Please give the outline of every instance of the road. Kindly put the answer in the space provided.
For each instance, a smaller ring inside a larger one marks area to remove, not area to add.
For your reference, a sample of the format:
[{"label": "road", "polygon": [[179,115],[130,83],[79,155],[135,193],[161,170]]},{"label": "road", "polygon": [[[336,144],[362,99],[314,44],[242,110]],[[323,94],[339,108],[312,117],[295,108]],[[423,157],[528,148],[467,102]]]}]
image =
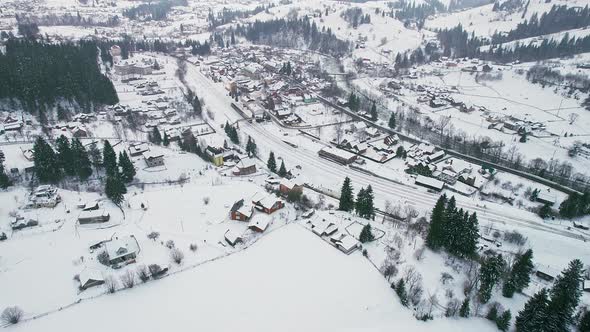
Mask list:
[{"label": "road", "polygon": [[[402,202],[423,209],[431,209],[440,195],[417,190],[413,186],[389,182],[319,157],[316,151],[311,151],[304,148],[294,148],[282,141],[282,137],[266,129],[263,124],[240,122],[240,131],[254,138],[258,146],[281,156],[291,165],[297,164],[302,165],[302,172],[314,179],[326,179],[320,183],[314,183],[314,185],[321,185],[326,182],[333,190],[340,191],[334,187],[334,183],[340,183],[345,177],[349,177],[356,189],[371,185],[374,191],[377,205],[383,207],[386,200]],[[586,240],[583,235],[561,228],[545,224],[534,214],[522,211],[512,207],[499,206],[494,204],[494,209],[489,209],[471,198],[457,196],[458,206],[477,212],[479,221],[482,226],[491,222],[530,228],[580,240]],[[236,112],[230,106],[231,100],[223,86],[219,83],[215,84],[199,71],[198,67],[189,63],[187,76],[189,85],[193,87],[199,96],[206,100],[206,105],[216,113],[216,125],[224,124],[227,118],[219,115],[230,114],[235,117]]]}]

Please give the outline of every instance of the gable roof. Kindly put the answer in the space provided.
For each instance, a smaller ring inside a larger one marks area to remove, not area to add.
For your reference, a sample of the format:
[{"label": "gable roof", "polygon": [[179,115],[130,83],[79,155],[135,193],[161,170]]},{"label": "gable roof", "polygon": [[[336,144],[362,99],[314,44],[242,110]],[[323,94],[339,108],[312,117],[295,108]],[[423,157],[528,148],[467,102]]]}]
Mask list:
[{"label": "gable roof", "polygon": [[105,248],[110,260],[113,260],[131,253],[137,253],[139,250],[139,245],[135,237],[131,236],[124,236],[126,237],[116,238],[111,240],[105,243]]}]

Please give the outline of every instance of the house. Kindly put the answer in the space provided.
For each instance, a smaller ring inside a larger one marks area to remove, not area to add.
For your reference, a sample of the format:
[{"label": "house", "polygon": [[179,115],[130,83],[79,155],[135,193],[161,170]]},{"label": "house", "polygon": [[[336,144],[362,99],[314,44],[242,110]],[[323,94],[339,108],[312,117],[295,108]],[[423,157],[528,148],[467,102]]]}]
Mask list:
[{"label": "house", "polygon": [[337,233],[330,238],[330,242],[339,249],[347,255],[353,252],[360,247],[360,243],[356,239],[351,236],[347,234],[341,233]]},{"label": "house", "polygon": [[253,207],[249,204],[244,204],[244,199],[241,199],[233,204],[232,208],[230,210],[230,219],[232,220],[245,221],[249,220],[252,216],[253,212]]},{"label": "house", "polygon": [[284,194],[288,194],[293,191],[302,192],[303,190],[303,185],[295,183],[295,181],[283,178],[280,180],[279,187],[279,191]]},{"label": "house", "polygon": [[385,137],[383,141],[385,145],[391,146],[396,144],[399,142],[399,138],[397,134],[394,135]]},{"label": "house", "polygon": [[439,150],[431,155],[427,156],[427,160],[430,162],[433,162],[438,160],[444,157],[445,153],[443,150]]},{"label": "house", "polygon": [[256,173],[256,166],[254,160],[250,158],[245,158],[240,160],[232,170],[232,174],[236,176],[240,176],[253,174]]},{"label": "house", "polygon": [[224,149],[211,146],[209,146],[205,149],[205,153],[211,161],[215,166],[223,166],[224,162],[223,155],[223,150]]},{"label": "house", "polygon": [[143,153],[143,156],[146,163],[147,167],[155,167],[164,165],[164,163],[163,154],[149,151]]},{"label": "house", "polygon": [[135,259],[140,250],[139,245],[137,241],[133,235],[119,238],[117,237],[105,243],[105,249],[108,256],[109,264],[114,265],[119,264],[125,262],[134,262]]},{"label": "house", "polygon": [[268,227],[270,222],[270,218],[255,218],[248,224],[248,228],[254,231],[259,232],[264,232]]},{"label": "house", "polygon": [[330,147],[325,147],[318,151],[318,156],[335,161],[342,164],[349,164],[353,162],[357,157],[356,155],[346,151]]},{"label": "house", "polygon": [[80,286],[78,287],[82,290],[85,290],[89,288],[104,284],[105,282],[101,272],[99,270],[86,268],[79,274],[79,280]]},{"label": "house", "polygon": [[284,202],[275,196],[270,194],[258,193],[253,196],[252,203],[254,207],[260,211],[270,214],[284,207]]},{"label": "house", "polygon": [[338,229],[337,225],[335,223],[326,221],[324,219],[316,218],[315,220],[311,221],[312,232],[321,237],[322,236],[327,235],[325,236],[330,236],[335,233]]},{"label": "house", "polygon": [[550,266],[541,265],[537,267],[536,275],[541,279],[546,281],[551,282],[558,276],[560,272],[556,269]]},{"label": "house", "polygon": [[104,210],[100,210],[96,209],[97,210],[84,210],[79,214],[78,218],[78,222],[81,224],[100,223],[109,221],[110,218],[110,214]]},{"label": "house", "polygon": [[225,232],[224,237],[227,243],[231,245],[232,247],[236,245],[238,243],[242,242],[242,238],[241,237],[236,231],[229,229]]},{"label": "house", "polygon": [[88,137],[88,132],[84,127],[80,126],[75,126],[71,131],[73,137],[79,138]]},{"label": "house", "polygon": [[440,181],[433,178],[420,175],[418,175],[415,181],[415,184],[420,185],[432,190],[441,191],[444,187],[444,183]]},{"label": "house", "polygon": [[553,206],[554,205],[556,201],[556,197],[553,195],[549,194],[549,193],[544,191],[540,191],[537,196],[536,201],[544,204],[548,204],[551,206]]},{"label": "house", "polygon": [[139,156],[143,154],[145,152],[149,151],[149,146],[145,143],[134,143],[129,145],[129,153],[131,157]]},{"label": "house", "polygon": [[95,200],[96,201],[91,201],[86,203],[82,206],[82,210],[85,211],[89,211],[98,210],[99,208],[99,202]]}]

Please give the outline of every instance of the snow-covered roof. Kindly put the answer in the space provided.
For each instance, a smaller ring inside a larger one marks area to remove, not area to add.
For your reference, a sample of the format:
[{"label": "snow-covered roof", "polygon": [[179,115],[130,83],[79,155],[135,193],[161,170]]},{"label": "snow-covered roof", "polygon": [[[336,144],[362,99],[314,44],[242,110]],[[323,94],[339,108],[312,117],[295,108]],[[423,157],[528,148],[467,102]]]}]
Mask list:
[{"label": "snow-covered roof", "polygon": [[270,222],[270,219],[268,218],[256,218],[251,220],[247,227],[254,227],[263,231],[267,228]]},{"label": "snow-covered roof", "polygon": [[233,245],[234,244],[239,240],[241,239],[241,235],[236,231],[231,229],[228,229],[224,235],[225,239]]},{"label": "snow-covered roof", "polygon": [[85,285],[90,281],[104,281],[103,275],[102,275],[101,271],[95,269],[87,268],[80,272],[79,277],[80,285],[84,286]]},{"label": "snow-covered roof", "polygon": [[143,157],[146,159],[154,159],[163,157],[163,154],[161,153],[156,152],[152,151],[147,151],[143,153]]},{"label": "snow-covered roof", "polygon": [[139,251],[139,245],[135,237],[129,236],[124,237],[116,238],[109,241],[105,243],[105,248],[110,260],[114,260],[115,259],[126,255],[130,253],[135,253]]},{"label": "snow-covered roof", "polygon": [[441,190],[443,189],[444,185],[444,183],[440,181],[433,178],[428,177],[420,175],[418,175],[415,181],[418,184],[424,185]]},{"label": "snow-covered roof", "polygon": [[251,158],[244,158],[239,161],[236,166],[237,167],[240,169],[243,169],[255,166],[255,163],[253,159]]},{"label": "snow-covered roof", "polygon": [[96,218],[101,217],[106,217],[110,214],[103,209],[98,209],[96,210],[84,210],[80,212],[78,219]]}]

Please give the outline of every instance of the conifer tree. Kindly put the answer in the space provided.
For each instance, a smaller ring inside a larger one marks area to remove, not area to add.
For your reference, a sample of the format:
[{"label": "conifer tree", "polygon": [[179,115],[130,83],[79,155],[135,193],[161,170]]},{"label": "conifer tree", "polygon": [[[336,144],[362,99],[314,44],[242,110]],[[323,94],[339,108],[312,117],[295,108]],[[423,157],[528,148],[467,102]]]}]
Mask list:
[{"label": "conifer tree", "polygon": [[278,175],[281,177],[285,177],[287,175],[287,171],[283,160],[281,163],[281,165],[278,171]]},{"label": "conifer tree", "polygon": [[493,321],[497,321],[496,320],[498,316],[498,306],[497,304],[493,304],[490,308],[486,316],[486,319]]},{"label": "conifer tree", "polygon": [[373,121],[377,121],[378,117],[377,111],[376,104],[374,101],[370,110],[370,114],[372,122]]},{"label": "conifer tree", "polygon": [[125,150],[124,152],[120,152],[119,157],[119,165],[121,169],[121,177],[124,182],[127,183],[131,182],[136,174],[136,171],[133,164]]},{"label": "conifer tree", "polygon": [[355,212],[360,216],[362,216],[364,212],[365,208],[365,196],[366,196],[364,188],[361,188],[358,193],[356,197],[355,208]]},{"label": "conifer tree", "polygon": [[533,253],[532,249],[528,249],[524,254],[517,256],[515,262],[505,283],[504,282],[503,295],[510,298],[516,292],[522,292],[528,285],[530,281],[530,276],[534,268],[533,262],[532,261],[533,257]]},{"label": "conifer tree", "polygon": [[469,317],[470,313],[470,300],[469,298],[465,298],[465,300],[463,301],[459,311],[459,316],[464,318]]},{"label": "conifer tree", "polygon": [[275,157],[273,152],[271,151],[269,155],[268,161],[267,162],[267,166],[270,171],[274,173],[276,173],[276,162]]},{"label": "conifer tree", "polygon": [[350,178],[346,177],[344,181],[342,186],[341,191],[339,202],[339,208],[337,209],[344,211],[352,211],[354,208],[354,204],[353,189],[352,187]]},{"label": "conifer tree", "polygon": [[504,332],[507,331],[510,326],[510,322],[512,318],[512,316],[510,310],[506,310],[501,314],[497,317],[496,322],[497,327],[499,330]]},{"label": "conifer tree", "polygon": [[360,234],[359,237],[360,242],[363,243],[369,242],[374,240],[374,235],[372,234],[371,227],[370,223],[367,223],[362,229]]},{"label": "conifer tree", "polygon": [[161,134],[157,127],[153,127],[152,133],[151,133],[150,137],[150,141],[155,144],[158,145],[159,145],[162,143],[162,139]]},{"label": "conifer tree", "polygon": [[11,181],[7,174],[6,173],[4,164],[5,160],[5,156],[4,154],[0,149],[0,187],[1,189],[5,189],[11,185]]},{"label": "conifer tree", "polygon": [[478,292],[479,298],[482,303],[487,303],[491,297],[493,288],[499,281],[503,271],[505,264],[501,254],[485,259],[482,263],[480,270],[480,286]]},{"label": "conifer tree", "polygon": [[40,182],[47,182],[54,183],[60,180],[62,175],[59,160],[58,162],[57,156],[53,149],[42,137],[38,137],[33,147],[34,155],[34,163],[36,175]]},{"label": "conifer tree", "polygon": [[91,143],[88,153],[91,163],[95,168],[95,169],[99,169],[97,168],[102,165],[103,160],[102,159],[102,154],[98,148],[96,143],[92,144]]},{"label": "conifer tree", "polygon": [[72,141],[71,147],[75,168],[75,172],[81,181],[85,181],[92,175],[92,171],[91,162],[89,158],[88,153],[84,146],[82,144],[79,139],[75,138]]},{"label": "conifer tree", "polygon": [[409,303],[409,301],[405,285],[405,281],[402,277],[395,286],[395,291],[399,298],[402,305],[407,307]]},{"label": "conifer tree", "polygon": [[590,332],[590,311],[585,311],[582,316],[579,323],[578,328],[579,332]]},{"label": "conifer tree", "polygon": [[162,141],[162,145],[168,147],[170,143],[169,138],[166,132],[165,131]]},{"label": "conifer tree", "polygon": [[549,331],[564,332],[568,332],[568,325],[573,323],[573,318],[575,310],[579,303],[582,292],[581,287],[581,280],[583,280],[583,265],[581,261],[576,259],[570,262],[569,266],[557,277],[550,292],[551,296],[547,309],[547,327]]},{"label": "conifer tree", "polygon": [[546,289],[542,289],[534,295],[528,300],[523,309],[519,312],[515,322],[516,332],[542,331],[547,331],[545,326],[547,317],[548,303],[549,305],[548,293]]},{"label": "conifer tree", "polygon": [[444,234],[444,222],[443,220],[445,212],[445,206],[447,202],[447,198],[445,194],[442,194],[439,198],[432,211],[430,221],[429,230],[427,235],[426,242],[427,246],[434,250],[438,249],[443,246],[444,242],[443,238]]},{"label": "conifer tree", "polygon": [[103,149],[103,161],[106,171],[107,175],[112,175],[116,173],[118,173],[117,158],[116,154],[109,141],[105,139]]},{"label": "conifer tree", "polygon": [[65,174],[71,176],[75,174],[75,168],[74,159],[71,147],[68,138],[62,135],[55,140],[57,157],[61,168],[64,170]]},{"label": "conifer tree", "polygon": [[124,195],[127,191],[121,176],[117,171],[113,174],[107,175],[105,187],[105,193],[109,199],[110,199],[117,205],[121,205],[119,204],[123,201]]},{"label": "conifer tree", "polygon": [[200,116],[202,113],[202,107],[201,102],[198,97],[196,94],[192,102],[193,112],[198,116]]},{"label": "conifer tree", "polygon": [[247,152],[249,156],[255,157],[257,153],[257,148],[256,144],[253,139],[249,136],[248,139],[246,146],[246,152]]},{"label": "conifer tree", "polygon": [[389,128],[393,130],[396,126],[396,120],[395,113],[392,113],[389,120],[388,125]]}]

